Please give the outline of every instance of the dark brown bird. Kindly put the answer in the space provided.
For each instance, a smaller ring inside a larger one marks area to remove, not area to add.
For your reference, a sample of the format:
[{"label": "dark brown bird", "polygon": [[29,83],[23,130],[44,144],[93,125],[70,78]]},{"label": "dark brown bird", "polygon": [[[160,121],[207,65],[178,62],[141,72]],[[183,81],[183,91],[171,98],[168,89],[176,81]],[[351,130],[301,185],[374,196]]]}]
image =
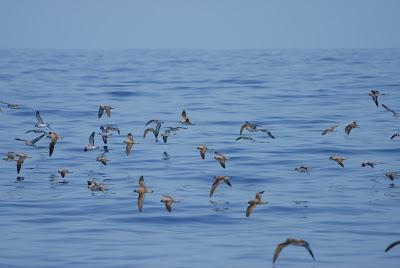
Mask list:
[{"label": "dark brown bird", "polygon": [[94,180],[89,180],[87,181],[88,187],[88,189],[92,191],[101,191],[103,192],[107,190],[107,188],[101,184],[97,182]]},{"label": "dark brown bird", "polygon": [[163,198],[161,200],[162,203],[164,203],[166,208],[169,213],[171,213],[172,209],[172,204],[175,202],[179,202],[172,197],[173,196],[167,195],[163,195]]},{"label": "dark brown bird", "polygon": [[67,174],[71,173],[73,172],[71,172],[67,169],[61,169],[63,170],[58,170],[58,172],[61,176],[63,179]]},{"label": "dark brown bird", "polygon": [[260,204],[266,204],[269,202],[264,202],[262,199],[262,194],[265,192],[263,191],[256,193],[255,199],[248,202],[249,205],[248,206],[246,212],[246,217],[249,217],[252,213],[255,207]]},{"label": "dark brown bird", "polygon": [[197,148],[199,151],[202,159],[204,160],[205,156],[206,153],[208,149],[206,145],[202,144],[200,144]]},{"label": "dark brown bird", "polygon": [[385,174],[386,178],[387,176],[391,181],[395,181],[393,180],[399,175],[395,172],[388,172],[386,173]]},{"label": "dark brown bird", "polygon": [[362,167],[370,166],[370,167],[374,168],[374,166],[378,163],[376,163],[372,161],[366,161],[362,162]]},{"label": "dark brown bird", "polygon": [[97,157],[96,160],[97,161],[101,162],[103,165],[107,165],[107,163],[111,160],[107,159],[108,158],[104,155],[101,155]]},{"label": "dark brown bird", "polygon": [[53,153],[55,145],[57,141],[60,137],[56,132],[49,132],[47,137],[51,139],[50,141],[49,148],[49,156],[51,157]]},{"label": "dark brown bird", "polygon": [[296,246],[300,246],[306,248],[306,249],[309,253],[315,262],[315,260],[314,255],[310,247],[309,243],[303,240],[300,240],[292,238],[287,238],[287,240],[277,245],[272,261],[274,264],[281,252],[284,248],[290,245]]},{"label": "dark brown bird", "polygon": [[371,90],[371,92],[369,94],[376,105],[377,107],[379,106],[378,101],[378,96],[381,96],[386,94],[382,94],[377,90]]},{"label": "dark brown bird", "polygon": [[108,105],[100,105],[99,107],[98,114],[98,118],[101,118],[102,117],[104,110],[109,118],[111,114],[111,109],[113,109],[113,107]]},{"label": "dark brown bird", "polygon": [[229,158],[225,156],[221,153],[219,152],[215,152],[215,154],[214,159],[218,160],[220,164],[223,168],[225,168],[225,164],[226,160],[229,160]]},{"label": "dark brown bird", "polygon": [[311,169],[310,167],[304,166],[298,166],[300,167],[296,167],[295,170],[296,171],[300,172],[301,173],[309,173]]},{"label": "dark brown bird", "polygon": [[15,155],[20,158],[17,161],[17,170],[18,174],[19,174],[23,163],[25,159],[30,158],[26,153],[23,153]]},{"label": "dark brown bird", "polygon": [[192,124],[189,119],[187,115],[185,110],[183,110],[181,114],[181,116],[180,123],[183,124],[188,125],[192,125]]},{"label": "dark brown bird", "polygon": [[336,127],[337,129],[338,125],[335,125],[331,126],[323,130],[324,131],[320,134],[322,135],[326,135],[328,133],[336,132]]},{"label": "dark brown bird", "polygon": [[345,128],[345,132],[348,136],[349,135],[352,129],[355,128],[359,128],[359,126],[356,121],[351,122],[353,123],[348,124]]},{"label": "dark brown bird", "polygon": [[127,138],[124,142],[126,145],[126,153],[127,157],[129,155],[132,148],[133,144],[138,144],[138,143],[134,141],[134,139],[132,133],[128,133]]},{"label": "dark brown bird", "polygon": [[340,156],[332,156],[328,158],[330,159],[328,160],[332,160],[335,161],[342,167],[344,167],[343,161],[347,159]]},{"label": "dark brown bird", "polygon": [[245,128],[247,130],[251,132],[257,131],[256,130],[257,126],[260,126],[258,125],[257,125],[251,122],[247,121],[245,121],[245,122],[240,128],[240,136]]},{"label": "dark brown bird", "polygon": [[392,248],[397,245],[400,244],[400,240],[396,241],[390,244],[385,250],[385,252],[387,252]]},{"label": "dark brown bird", "polygon": [[211,198],[212,195],[222,180],[223,181],[227,184],[227,185],[232,186],[230,182],[230,177],[226,176],[215,176],[215,179],[212,185],[209,196]]},{"label": "dark brown bird", "polygon": [[144,199],[146,193],[150,193],[154,192],[145,186],[144,178],[145,177],[141,176],[138,181],[139,185],[139,187],[133,191],[139,194],[138,199],[138,208],[141,213],[142,211],[142,210]]}]

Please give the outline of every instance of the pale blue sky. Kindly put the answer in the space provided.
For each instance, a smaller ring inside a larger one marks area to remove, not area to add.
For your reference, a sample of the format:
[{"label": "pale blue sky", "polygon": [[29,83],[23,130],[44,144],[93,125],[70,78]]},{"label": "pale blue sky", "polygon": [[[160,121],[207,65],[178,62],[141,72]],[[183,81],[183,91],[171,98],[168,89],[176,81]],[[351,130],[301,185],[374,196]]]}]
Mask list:
[{"label": "pale blue sky", "polygon": [[207,49],[240,48],[400,48],[400,0],[214,0],[112,0],[85,0],[81,1],[65,0],[0,0],[0,48],[203,48]]}]

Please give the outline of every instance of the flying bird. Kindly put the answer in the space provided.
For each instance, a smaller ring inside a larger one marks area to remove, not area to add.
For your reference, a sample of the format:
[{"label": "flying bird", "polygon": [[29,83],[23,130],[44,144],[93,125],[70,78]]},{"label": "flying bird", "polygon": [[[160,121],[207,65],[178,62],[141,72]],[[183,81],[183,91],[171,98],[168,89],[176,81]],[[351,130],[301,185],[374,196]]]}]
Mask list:
[{"label": "flying bird", "polygon": [[251,122],[247,121],[245,121],[245,122],[240,128],[240,134],[238,135],[241,135],[244,129],[248,130],[248,131],[252,132],[256,131],[256,127],[260,125],[257,125]]},{"label": "flying bird", "polygon": [[352,129],[355,128],[359,128],[359,126],[356,121],[351,122],[353,123],[348,124],[345,128],[345,132],[348,136],[349,135]]},{"label": "flying bird", "polygon": [[249,204],[246,211],[246,217],[250,217],[253,212],[254,208],[258,205],[262,204],[266,204],[269,202],[264,202],[262,199],[262,194],[265,192],[263,191],[259,192],[257,192],[254,200],[249,201],[248,204]]},{"label": "flying bird", "polygon": [[138,184],[139,182],[139,187],[133,191],[139,194],[138,199],[138,208],[141,213],[142,211],[142,210],[144,199],[146,193],[152,193],[153,191],[145,186],[144,178],[142,175],[139,179]]},{"label": "flying bird", "polygon": [[181,114],[181,116],[180,123],[183,124],[188,125],[192,125],[192,124],[189,119],[187,115],[185,110],[183,110]]},{"label": "flying bird", "polygon": [[135,143],[132,133],[128,133],[126,140],[124,142],[126,145],[126,153],[127,157],[129,155],[132,148],[133,144],[138,144],[136,141]]},{"label": "flying bird", "polygon": [[8,108],[12,109],[16,109],[20,106],[18,104],[14,104],[5,102],[4,101],[0,101],[0,103],[2,103],[6,105],[7,105]]},{"label": "flying bird", "polygon": [[73,173],[67,169],[61,169],[63,170],[58,170],[58,172],[61,176],[63,178],[68,174]]},{"label": "flying bird", "polygon": [[374,168],[374,166],[378,163],[376,163],[372,161],[365,161],[363,162],[362,162],[361,166],[364,167],[369,166],[373,168]]},{"label": "flying bird", "polygon": [[379,106],[378,101],[378,96],[381,96],[386,94],[382,94],[377,90],[371,90],[371,92],[369,94],[376,105],[377,107]]},{"label": "flying bird", "polygon": [[26,153],[23,153],[15,155],[20,158],[17,161],[17,170],[18,174],[19,174],[23,163],[25,159],[30,158]]},{"label": "flying bird", "polygon": [[89,180],[87,181],[88,187],[88,189],[92,191],[99,191],[103,192],[107,190],[107,188],[101,184],[97,182],[94,180]]},{"label": "flying bird", "polygon": [[169,195],[163,195],[163,198],[161,200],[162,203],[164,203],[166,208],[169,213],[171,213],[172,209],[172,204],[176,202],[180,202],[176,200],[171,196]]},{"label": "flying bird", "polygon": [[347,159],[340,156],[330,156],[329,159],[330,160],[336,161],[341,167],[344,167],[343,161]]},{"label": "flying bird", "polygon": [[39,136],[32,140],[21,139],[19,138],[15,138],[15,140],[24,141],[25,144],[29,146],[35,146],[35,142],[36,143],[46,135],[47,134],[43,134]]},{"label": "flying bird", "polygon": [[107,140],[108,136],[112,135],[111,134],[111,129],[107,126],[108,127],[100,126],[101,133],[98,134],[101,136],[104,143],[105,144],[107,144]]},{"label": "flying bird", "polygon": [[300,246],[306,248],[306,249],[309,253],[315,262],[315,260],[314,255],[310,247],[309,243],[303,240],[300,240],[292,238],[287,238],[287,240],[277,245],[272,261],[274,264],[281,252],[284,248],[290,245],[296,246]]},{"label": "flying bird", "polygon": [[226,176],[215,176],[215,179],[212,185],[209,196],[211,199],[211,197],[220,183],[223,181],[227,184],[227,185],[232,186],[230,182],[230,177]]},{"label": "flying bird", "polygon": [[197,148],[199,151],[202,159],[204,160],[205,156],[206,153],[208,149],[206,145],[202,144],[200,144]]},{"label": "flying bird", "polygon": [[51,139],[50,141],[49,148],[49,156],[51,157],[53,153],[55,145],[57,141],[60,137],[56,132],[49,132],[47,137]]},{"label": "flying bird", "polygon": [[400,244],[400,240],[396,241],[390,244],[385,250],[385,252],[387,252],[392,248],[397,245]]},{"label": "flying bird", "polygon": [[400,113],[397,112],[389,108],[383,104],[381,105],[388,111],[392,112],[394,117],[398,118],[399,116],[400,118]]},{"label": "flying bird", "polygon": [[220,164],[223,168],[225,168],[225,164],[226,160],[227,160],[231,159],[227,157],[226,156],[219,152],[215,152],[215,154],[214,159],[218,160]]},{"label": "flying bird", "polygon": [[335,125],[331,126],[323,130],[324,131],[320,134],[322,135],[326,135],[328,133],[336,132],[336,127],[337,129],[338,125]]},{"label": "flying bird", "polygon": [[49,127],[50,125],[46,123],[44,123],[44,122],[40,115],[39,111],[36,111],[37,124],[36,122],[35,127],[40,128]]},{"label": "flying bird", "polygon": [[109,162],[109,158],[108,160],[107,157],[105,155],[101,155],[97,157],[96,160],[96,161],[100,162],[104,165],[107,165],[107,162]]},{"label": "flying bird", "polygon": [[100,105],[99,107],[98,114],[98,118],[101,118],[102,117],[104,110],[109,118],[111,114],[111,109],[113,109],[113,107],[108,105]]},{"label": "flying bird", "polygon": [[7,152],[6,157],[3,158],[3,160],[8,161],[15,161],[16,159],[15,160],[16,154],[13,152]]},{"label": "flying bird", "polygon": [[301,173],[306,173],[308,174],[310,172],[311,168],[306,166],[300,166],[298,167],[297,168],[296,166],[295,171],[297,171]]},{"label": "flying bird", "polygon": [[91,132],[93,133],[89,136],[89,144],[86,145],[84,149],[85,153],[86,152],[89,150],[95,150],[96,148],[94,144],[94,138],[95,132]]},{"label": "flying bird", "polygon": [[386,178],[387,176],[391,181],[395,181],[393,180],[399,175],[395,172],[388,172],[386,173],[385,174]]}]

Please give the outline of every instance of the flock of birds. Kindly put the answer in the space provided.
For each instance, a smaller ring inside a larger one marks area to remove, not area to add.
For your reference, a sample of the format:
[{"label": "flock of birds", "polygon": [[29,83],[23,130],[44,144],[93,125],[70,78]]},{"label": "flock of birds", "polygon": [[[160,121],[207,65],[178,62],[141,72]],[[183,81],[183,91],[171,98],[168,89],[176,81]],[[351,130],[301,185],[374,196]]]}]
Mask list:
[{"label": "flock of birds", "polygon": [[[31,140],[16,138],[14,139],[20,141],[29,146],[33,146],[45,136],[50,139],[49,146],[49,158],[53,155],[57,141],[61,138],[59,134],[53,131],[44,131],[43,129],[50,128],[50,124],[46,123],[42,118],[39,111],[36,112],[37,122],[34,129],[29,130],[24,133],[36,133],[41,135]],[[163,121],[156,119],[149,120],[144,126],[154,125],[154,127],[149,127],[144,130],[143,139],[147,137],[149,133],[153,134],[157,142],[160,135],[165,143],[167,143],[168,137],[181,129],[186,129],[189,125],[193,124],[183,109],[180,120],[181,126],[171,127],[165,127],[164,133],[160,133]],[[277,245],[272,259],[273,263],[277,260],[282,250],[289,245],[304,247],[315,261],[315,258],[308,242],[304,240],[291,238],[287,238],[287,240]],[[114,126],[101,126],[99,134],[104,142],[103,151],[105,152],[95,159],[106,166],[108,161],[106,154],[108,152],[107,139],[114,131],[120,134],[120,129]],[[249,121],[245,121],[243,125],[240,127],[239,136],[236,141],[241,140],[256,141],[251,137],[242,135],[245,130],[249,132],[255,132],[260,131],[266,133],[270,138],[275,139],[275,137],[268,129]],[[140,176],[137,188],[133,191],[138,194],[137,204],[139,212],[142,213],[145,195],[154,191],[145,185],[144,177]],[[20,174],[22,166],[25,160],[31,157],[26,153],[22,153],[8,152],[3,159],[6,161],[16,161],[17,165],[17,173]],[[257,206],[268,203],[261,198],[264,191],[260,191],[255,194],[255,199],[248,201],[246,212],[246,217],[250,217]],[[231,187],[230,176],[215,176],[210,190],[209,197],[211,198],[219,185],[223,182]],[[90,191],[106,191],[108,188],[93,179],[87,180],[87,186]],[[134,144],[138,144],[133,137],[132,133],[128,133],[124,142],[126,155],[129,156]],[[180,202],[170,195],[164,195],[161,201],[165,206],[166,210],[171,214],[173,203]],[[89,143],[84,147],[83,152],[92,151],[100,148],[95,145],[95,131],[89,137]],[[219,162],[221,167],[225,169],[226,161],[230,159],[222,153],[214,151],[214,159]],[[98,118],[102,117],[104,113],[110,118],[113,107],[108,105],[100,105],[98,112]],[[368,94],[379,108],[378,97],[384,95],[377,90],[373,90]],[[207,152],[210,151],[205,144],[200,144],[197,148],[200,154],[201,159],[205,159]],[[346,158],[336,155],[332,155],[328,159],[337,162],[343,169]],[[361,127],[354,121],[347,125],[344,130],[348,136],[352,130]],[[323,130],[321,134],[326,136],[326,134],[336,132],[338,125],[333,125]],[[295,168],[295,171],[309,173],[311,168],[307,166],[300,166]],[[73,173],[67,169],[62,169],[57,171],[63,179],[69,174]],[[383,108],[392,113],[394,117],[400,117],[400,113],[393,110],[382,103]],[[373,161],[365,161],[360,165],[364,167],[368,166],[372,168],[378,163]],[[395,172],[384,173],[392,182],[399,174]],[[4,104],[11,109],[17,109],[19,105],[0,101],[0,103]],[[385,253],[395,246],[400,244],[400,240],[392,243],[385,249]],[[400,133],[396,133],[391,136],[392,139],[400,137]],[[23,177],[18,176],[16,180],[23,180]]]}]

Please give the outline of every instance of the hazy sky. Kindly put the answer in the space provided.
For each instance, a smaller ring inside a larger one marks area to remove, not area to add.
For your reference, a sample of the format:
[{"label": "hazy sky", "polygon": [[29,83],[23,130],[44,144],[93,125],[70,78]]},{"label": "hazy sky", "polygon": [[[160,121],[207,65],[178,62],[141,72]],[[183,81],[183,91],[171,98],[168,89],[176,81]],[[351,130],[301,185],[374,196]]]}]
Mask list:
[{"label": "hazy sky", "polygon": [[390,48],[400,48],[400,0],[196,0],[81,0],[0,0],[0,48],[214,48],[218,49],[223,48]]}]

